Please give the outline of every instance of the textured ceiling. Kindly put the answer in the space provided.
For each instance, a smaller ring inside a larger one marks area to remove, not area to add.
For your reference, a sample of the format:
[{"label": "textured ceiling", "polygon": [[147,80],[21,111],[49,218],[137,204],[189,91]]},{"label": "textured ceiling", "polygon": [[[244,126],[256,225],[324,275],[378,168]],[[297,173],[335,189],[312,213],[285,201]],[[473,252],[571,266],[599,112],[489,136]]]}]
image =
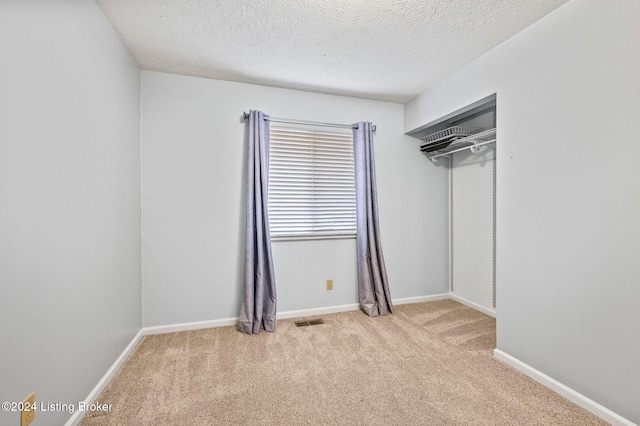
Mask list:
[{"label": "textured ceiling", "polygon": [[568,0],[222,0],[95,0],[143,69],[210,78],[397,102],[404,102],[547,14]]}]

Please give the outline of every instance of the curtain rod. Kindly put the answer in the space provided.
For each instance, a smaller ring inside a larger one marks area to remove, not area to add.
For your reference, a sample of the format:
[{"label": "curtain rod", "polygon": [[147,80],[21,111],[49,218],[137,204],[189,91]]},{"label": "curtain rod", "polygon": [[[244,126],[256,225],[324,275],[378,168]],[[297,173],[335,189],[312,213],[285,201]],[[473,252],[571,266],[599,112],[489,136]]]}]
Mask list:
[{"label": "curtain rod", "polygon": [[[282,118],[270,117],[264,119],[273,122],[283,123],[304,125],[319,126],[327,127],[344,128],[357,128],[357,126],[346,124],[341,124],[309,121]],[[249,113],[243,111],[243,117],[246,121],[249,117]],[[376,132],[376,126],[372,124],[372,131]]]}]

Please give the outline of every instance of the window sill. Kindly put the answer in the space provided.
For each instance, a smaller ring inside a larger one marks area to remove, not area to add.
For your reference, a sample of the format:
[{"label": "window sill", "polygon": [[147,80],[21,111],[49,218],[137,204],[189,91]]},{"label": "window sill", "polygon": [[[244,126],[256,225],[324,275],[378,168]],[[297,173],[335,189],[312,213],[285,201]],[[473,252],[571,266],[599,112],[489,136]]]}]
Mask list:
[{"label": "window sill", "polygon": [[305,235],[285,236],[281,236],[271,237],[271,242],[301,241],[318,240],[327,240],[350,239],[356,239],[356,234],[350,234],[348,235]]}]

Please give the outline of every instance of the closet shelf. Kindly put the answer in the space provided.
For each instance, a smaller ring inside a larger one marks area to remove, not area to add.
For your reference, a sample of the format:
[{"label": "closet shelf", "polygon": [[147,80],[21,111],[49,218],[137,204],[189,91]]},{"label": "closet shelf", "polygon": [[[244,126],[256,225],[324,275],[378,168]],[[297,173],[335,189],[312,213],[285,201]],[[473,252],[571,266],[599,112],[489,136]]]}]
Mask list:
[{"label": "closet shelf", "polygon": [[442,149],[446,147],[454,140],[471,135],[480,131],[484,128],[472,127],[453,126],[428,135],[420,139],[425,143],[421,146],[421,150],[425,152],[430,152]]},{"label": "closet shelf", "polygon": [[432,162],[437,162],[440,157],[464,150],[469,149],[473,152],[477,152],[481,146],[496,142],[496,128],[481,131],[477,128],[470,128],[455,126],[422,138],[422,142],[426,142],[421,146],[421,150]]}]

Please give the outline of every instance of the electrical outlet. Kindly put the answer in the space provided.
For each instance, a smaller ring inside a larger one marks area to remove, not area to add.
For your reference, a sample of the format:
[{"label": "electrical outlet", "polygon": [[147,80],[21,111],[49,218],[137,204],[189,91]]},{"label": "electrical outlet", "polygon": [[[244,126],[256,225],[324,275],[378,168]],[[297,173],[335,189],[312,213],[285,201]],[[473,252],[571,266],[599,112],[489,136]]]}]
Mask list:
[{"label": "electrical outlet", "polygon": [[333,281],[332,279],[328,279],[327,281],[326,279],[326,290],[333,290]]},{"label": "electrical outlet", "polygon": [[34,419],[36,414],[35,407],[35,392],[33,392],[22,402],[22,408],[20,411],[20,426],[28,426]]}]

